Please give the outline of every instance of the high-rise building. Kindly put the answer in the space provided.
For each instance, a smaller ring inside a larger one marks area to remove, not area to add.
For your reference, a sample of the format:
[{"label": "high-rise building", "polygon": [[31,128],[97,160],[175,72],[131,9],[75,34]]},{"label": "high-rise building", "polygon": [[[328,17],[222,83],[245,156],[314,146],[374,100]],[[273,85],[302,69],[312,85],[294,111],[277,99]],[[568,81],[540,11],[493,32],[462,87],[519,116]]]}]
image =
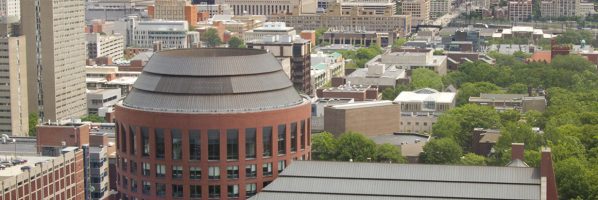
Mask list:
[{"label": "high-rise building", "polygon": [[189,26],[195,26],[197,22],[197,13],[196,6],[192,5],[189,0],[156,0],[154,6],[148,6],[148,15],[154,19],[170,20],[179,21],[187,21]]},{"label": "high-rise building", "polygon": [[199,48],[160,51],[154,54],[143,70],[132,91],[116,108],[118,173],[118,191],[124,199],[245,199],[254,195],[272,181],[289,165],[295,160],[311,159],[310,130],[311,103],[308,98],[297,93],[277,60],[265,50],[249,49],[217,49]]},{"label": "high-rise building", "polygon": [[430,17],[431,19],[435,19],[440,17],[446,14],[450,11],[451,5],[453,1],[454,0],[431,0],[430,3]]},{"label": "high-rise building", "polygon": [[235,15],[266,15],[289,14],[299,14],[306,13],[315,14],[317,7],[317,0],[216,0],[215,3],[218,4],[226,4],[230,5],[233,10]]},{"label": "high-rise building", "polygon": [[21,6],[22,30],[27,39],[27,61],[29,112],[39,113],[41,119],[56,121],[81,116],[87,113],[86,101],[85,68],[85,37],[84,32],[85,2],[81,0],[31,0]]},{"label": "high-rise building", "polygon": [[510,1],[508,4],[509,19],[512,21],[519,21],[530,20],[532,16],[532,11],[533,5],[532,0],[517,0],[515,1]]},{"label": "high-rise building", "polygon": [[20,0],[0,0],[0,19],[5,20],[8,18],[12,18],[18,20],[20,17]]},{"label": "high-rise building", "polygon": [[6,36],[0,38],[0,75],[0,88],[3,90],[0,93],[0,133],[16,136],[26,136],[28,133],[28,111],[27,76],[26,53],[26,41],[24,36]]},{"label": "high-rise building", "polygon": [[582,16],[587,13],[582,12],[581,5],[581,0],[546,0],[541,2],[540,6],[541,12],[541,16],[544,18],[549,18],[553,17],[556,18],[561,17],[565,17]]},{"label": "high-rise building", "polygon": [[109,35],[98,33],[86,33],[87,51],[87,57],[90,59],[94,59],[100,57],[108,57],[113,61],[122,59],[124,58],[125,40],[123,35],[119,35],[109,34]]},{"label": "high-rise building", "polygon": [[403,0],[401,8],[403,16],[404,15],[411,15],[412,17],[412,25],[415,25],[425,23],[429,21],[430,19],[430,0]]}]

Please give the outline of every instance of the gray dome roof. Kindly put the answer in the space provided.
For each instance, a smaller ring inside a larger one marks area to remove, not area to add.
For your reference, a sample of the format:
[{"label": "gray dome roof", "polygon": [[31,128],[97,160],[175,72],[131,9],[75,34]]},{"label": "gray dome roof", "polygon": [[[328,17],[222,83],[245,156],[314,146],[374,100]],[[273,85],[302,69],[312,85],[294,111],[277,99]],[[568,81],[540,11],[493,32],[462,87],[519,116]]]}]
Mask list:
[{"label": "gray dome roof", "polygon": [[122,103],[126,107],[150,111],[165,112],[198,113],[220,113],[243,112],[278,109],[301,104],[304,100],[293,87],[292,83],[283,71],[281,66],[275,57],[263,50],[251,49],[207,48],[199,49],[183,49],[163,51],[154,54],[133,86],[132,90]]}]

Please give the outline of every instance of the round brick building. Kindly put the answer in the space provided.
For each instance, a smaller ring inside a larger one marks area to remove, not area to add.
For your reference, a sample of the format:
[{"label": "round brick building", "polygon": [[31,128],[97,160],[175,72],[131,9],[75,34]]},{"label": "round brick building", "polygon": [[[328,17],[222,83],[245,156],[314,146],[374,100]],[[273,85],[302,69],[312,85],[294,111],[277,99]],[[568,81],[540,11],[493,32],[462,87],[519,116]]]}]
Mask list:
[{"label": "round brick building", "polygon": [[116,108],[115,118],[117,124],[118,190],[123,199],[246,199],[259,191],[277,177],[282,170],[294,160],[310,159],[310,103],[306,96],[299,95],[275,58],[267,51],[251,49],[182,49],[158,52],[154,54],[135,83],[131,92]]}]

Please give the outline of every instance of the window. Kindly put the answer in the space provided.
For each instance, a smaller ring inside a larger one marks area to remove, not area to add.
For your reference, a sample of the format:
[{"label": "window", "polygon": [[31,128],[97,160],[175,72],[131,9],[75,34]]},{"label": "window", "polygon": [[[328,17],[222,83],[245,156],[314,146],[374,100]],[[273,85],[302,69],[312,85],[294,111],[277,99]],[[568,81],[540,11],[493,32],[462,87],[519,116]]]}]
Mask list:
[{"label": "window", "polygon": [[200,160],[201,152],[200,143],[201,145],[200,138],[200,131],[198,130],[191,130],[189,134],[189,150],[190,160]]},{"label": "window", "polygon": [[256,129],[254,128],[247,128],[246,130],[245,128],[245,132],[246,152],[246,159],[255,159],[256,157]]},{"label": "window", "polygon": [[211,160],[219,160],[220,156],[220,148],[219,150],[220,140],[219,142],[220,137],[219,130],[215,130],[211,129],[213,130],[208,130],[208,159]]},{"label": "window", "polygon": [[190,197],[193,198],[201,198],[201,186],[199,185],[190,185]]},{"label": "window", "polygon": [[181,185],[172,185],[172,193],[173,197],[177,198],[178,197],[183,197],[183,186]]},{"label": "window", "polygon": [[230,179],[238,179],[239,177],[239,170],[238,166],[227,166],[227,178]]},{"label": "window", "polygon": [[147,181],[142,181],[143,188],[142,189],[143,194],[149,194],[151,190],[151,183]]},{"label": "window", "polygon": [[171,129],[172,143],[172,159],[174,160],[178,160],[182,159],[182,133],[180,129]]},{"label": "window", "polygon": [[129,126],[129,135],[130,149],[130,153],[131,155],[135,155],[135,152],[137,148],[136,138],[135,129],[133,126]]},{"label": "window", "polygon": [[246,184],[246,197],[248,198],[256,194],[257,188],[256,190],[257,186],[256,188],[256,183],[248,183],[250,184]]},{"label": "window", "polygon": [[183,177],[183,173],[182,166],[173,166],[172,169],[172,178],[181,178]]},{"label": "window", "polygon": [[291,135],[291,147],[290,145],[291,152],[295,152],[296,151],[297,141],[297,123],[295,122],[293,123],[291,123],[291,131],[290,129]]},{"label": "window", "polygon": [[301,120],[300,135],[300,147],[302,150],[305,149],[305,143],[306,127],[305,120]]},{"label": "window", "polygon": [[131,179],[131,191],[133,192],[137,192],[137,181],[135,179]]},{"label": "window", "polygon": [[228,185],[228,197],[231,198],[237,198],[239,197],[239,193],[238,189],[239,191],[238,185]]},{"label": "window", "polygon": [[263,156],[266,157],[273,155],[272,154],[272,127],[264,127],[263,130]]},{"label": "window", "polygon": [[270,184],[272,182],[270,181],[267,181],[263,182],[263,187],[261,188],[264,188]]},{"label": "window", "polygon": [[190,171],[189,169],[190,175],[190,179],[201,179],[201,168],[199,167],[190,167]]},{"label": "window", "polygon": [[166,193],[166,185],[162,183],[156,183],[156,195],[160,197],[164,197]]},{"label": "window", "polygon": [[122,131],[120,135],[122,136],[122,140],[121,138],[122,144],[121,142],[122,146],[121,148],[124,153],[128,152],[127,151],[127,138],[126,140],[127,136],[125,127],[121,124],[121,128],[120,128]]},{"label": "window", "polygon": [[220,171],[219,167],[215,166],[213,167],[209,167],[209,174],[208,179],[212,180],[216,180],[220,178]]},{"label": "window", "polygon": [[124,188],[128,188],[128,180],[124,175],[121,180],[122,180],[122,185]]},{"label": "window", "polygon": [[285,154],[286,152],[286,124],[280,124],[282,125],[278,125],[278,154]]},{"label": "window", "polygon": [[164,177],[165,175],[165,165],[157,164],[156,167],[156,177]]},{"label": "window", "polygon": [[218,185],[210,185],[209,188],[209,193],[208,197],[211,198],[220,198],[220,186]]},{"label": "window", "polygon": [[246,177],[249,178],[256,178],[257,175],[256,166],[255,164],[249,164],[251,165],[246,165]]},{"label": "window", "polygon": [[263,175],[266,176],[272,176],[272,163],[264,163],[263,166]]},{"label": "window", "polygon": [[150,155],[150,151],[149,136],[149,129],[146,127],[141,127],[141,132],[142,148],[142,156],[146,157]]},{"label": "window", "polygon": [[286,166],[286,162],[285,160],[282,160],[278,161],[278,172],[279,174],[283,171]]},{"label": "window", "polygon": [[159,159],[164,159],[165,153],[164,134],[164,130],[160,128],[156,128],[158,129],[155,129],[155,134],[156,152],[156,158]]},{"label": "window", "polygon": [[142,174],[144,176],[150,176],[151,171],[149,170],[151,170],[150,163],[142,163],[142,169],[143,167]]},{"label": "window", "polygon": [[227,160],[237,160],[238,158],[238,145],[239,147],[238,140],[238,130],[236,129],[228,129],[227,132]]}]

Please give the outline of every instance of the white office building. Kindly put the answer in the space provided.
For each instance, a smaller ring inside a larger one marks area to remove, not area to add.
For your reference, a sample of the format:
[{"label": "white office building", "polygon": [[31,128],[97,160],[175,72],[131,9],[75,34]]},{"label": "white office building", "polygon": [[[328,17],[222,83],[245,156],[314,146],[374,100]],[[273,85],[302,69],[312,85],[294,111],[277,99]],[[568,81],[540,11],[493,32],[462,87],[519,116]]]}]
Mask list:
[{"label": "white office building", "polygon": [[94,59],[100,57],[109,57],[113,60],[118,60],[123,59],[124,54],[125,42],[125,38],[121,35],[108,35],[97,33],[86,33],[87,47],[87,53],[89,59]]},{"label": "white office building", "polygon": [[187,21],[136,21],[134,20],[130,22],[136,24],[129,27],[133,29],[130,33],[132,34],[131,41],[129,42],[130,46],[140,48],[152,48],[155,42],[160,42],[162,49],[168,49],[189,48],[198,46],[199,42],[199,32],[189,31],[189,27]]}]

